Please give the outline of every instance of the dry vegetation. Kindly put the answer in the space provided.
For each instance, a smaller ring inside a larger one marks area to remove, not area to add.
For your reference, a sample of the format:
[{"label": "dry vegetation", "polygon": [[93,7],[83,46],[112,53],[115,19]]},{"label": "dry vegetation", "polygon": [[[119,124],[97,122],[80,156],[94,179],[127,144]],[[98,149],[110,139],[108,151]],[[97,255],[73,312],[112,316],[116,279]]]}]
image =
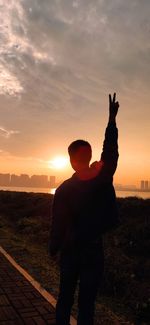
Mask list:
[{"label": "dry vegetation", "polygon": [[[121,198],[117,200],[121,223],[121,226],[114,231],[104,236],[105,256],[105,277],[103,283],[103,287],[97,299],[96,312],[96,325],[101,324],[105,325],[134,324],[148,324],[149,316],[150,298],[148,298],[148,289],[150,262],[148,260],[148,249],[150,241],[149,219],[150,211],[150,199],[145,200],[136,198]],[[59,266],[48,257],[48,243],[50,230],[52,195],[48,194],[42,194],[15,192],[0,191],[0,244],[5,250],[13,256],[18,263],[22,266],[38,281],[49,291],[56,297],[58,293],[59,277]],[[72,312],[76,315],[76,302]]]}]

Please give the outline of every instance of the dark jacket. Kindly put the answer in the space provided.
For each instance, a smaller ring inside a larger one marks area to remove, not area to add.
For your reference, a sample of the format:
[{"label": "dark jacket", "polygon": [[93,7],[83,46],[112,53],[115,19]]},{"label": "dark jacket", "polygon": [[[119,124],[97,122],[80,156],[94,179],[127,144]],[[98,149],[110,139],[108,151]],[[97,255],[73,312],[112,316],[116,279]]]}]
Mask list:
[{"label": "dark jacket", "polygon": [[118,132],[115,123],[109,123],[106,129],[101,159],[103,163],[102,168],[97,176],[89,180],[81,180],[77,178],[76,173],[62,184],[60,186],[56,191],[53,202],[52,219],[52,224],[49,247],[50,253],[51,255],[55,255],[59,251],[64,251],[71,247],[86,245],[91,242],[101,241],[102,235],[104,233],[116,225],[118,221],[118,217],[115,193],[113,185],[113,175],[117,167],[118,153],[118,146],[117,142],[118,136]]}]

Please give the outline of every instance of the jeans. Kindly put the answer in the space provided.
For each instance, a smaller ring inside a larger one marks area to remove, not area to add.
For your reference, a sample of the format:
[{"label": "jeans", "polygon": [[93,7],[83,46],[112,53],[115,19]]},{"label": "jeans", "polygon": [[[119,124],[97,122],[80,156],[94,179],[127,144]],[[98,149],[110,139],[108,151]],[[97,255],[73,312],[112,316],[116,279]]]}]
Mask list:
[{"label": "jeans", "polygon": [[60,264],[60,283],[59,294],[57,303],[56,308],[56,325],[69,325],[71,310],[72,306],[74,302],[74,295],[78,280],[79,280],[78,311],[77,325],[94,325],[94,316],[95,302],[98,290],[102,279],[104,264],[103,249],[96,244],[90,244],[85,247],[79,248],[70,249],[66,254],[62,254]]}]

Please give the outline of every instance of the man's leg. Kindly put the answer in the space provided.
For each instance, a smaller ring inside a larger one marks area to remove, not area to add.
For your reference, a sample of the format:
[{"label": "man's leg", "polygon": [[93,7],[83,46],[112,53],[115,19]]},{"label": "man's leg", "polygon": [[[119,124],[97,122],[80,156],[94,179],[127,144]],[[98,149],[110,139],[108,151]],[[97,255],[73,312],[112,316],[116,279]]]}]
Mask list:
[{"label": "man's leg", "polygon": [[91,249],[87,252],[85,252],[84,259],[83,263],[81,267],[80,276],[79,290],[78,305],[79,311],[77,324],[80,325],[92,325],[94,324],[94,320],[95,302],[99,286],[100,286],[102,279],[104,263],[103,253],[98,252]]},{"label": "man's leg", "polygon": [[69,325],[70,323],[70,318],[71,310],[74,300],[74,295],[77,283],[78,277],[78,269],[77,265],[73,259],[68,257],[69,258],[62,258],[60,266],[60,281],[59,294],[56,307],[56,325]]}]

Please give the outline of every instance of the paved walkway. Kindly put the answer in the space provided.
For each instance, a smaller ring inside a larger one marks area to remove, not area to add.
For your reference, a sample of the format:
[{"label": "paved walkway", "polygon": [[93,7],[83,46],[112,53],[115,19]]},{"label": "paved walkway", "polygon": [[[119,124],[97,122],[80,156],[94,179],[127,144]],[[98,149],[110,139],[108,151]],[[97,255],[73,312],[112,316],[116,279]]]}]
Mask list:
[{"label": "paved walkway", "polygon": [[[39,325],[48,324],[55,325],[55,309],[56,301],[46,290],[41,287],[39,283],[34,280],[23,268],[19,266],[5,250],[0,246],[0,325],[4,324],[17,325],[25,324],[30,325],[36,324]],[[75,325],[76,323],[75,319],[71,316],[71,325]]]},{"label": "paved walkway", "polygon": [[55,309],[32,285],[14,266],[10,263],[2,253],[0,253],[0,324],[15,324],[13,325],[21,324],[25,324],[29,325],[34,324],[40,324],[38,325],[48,324],[55,325]]}]

